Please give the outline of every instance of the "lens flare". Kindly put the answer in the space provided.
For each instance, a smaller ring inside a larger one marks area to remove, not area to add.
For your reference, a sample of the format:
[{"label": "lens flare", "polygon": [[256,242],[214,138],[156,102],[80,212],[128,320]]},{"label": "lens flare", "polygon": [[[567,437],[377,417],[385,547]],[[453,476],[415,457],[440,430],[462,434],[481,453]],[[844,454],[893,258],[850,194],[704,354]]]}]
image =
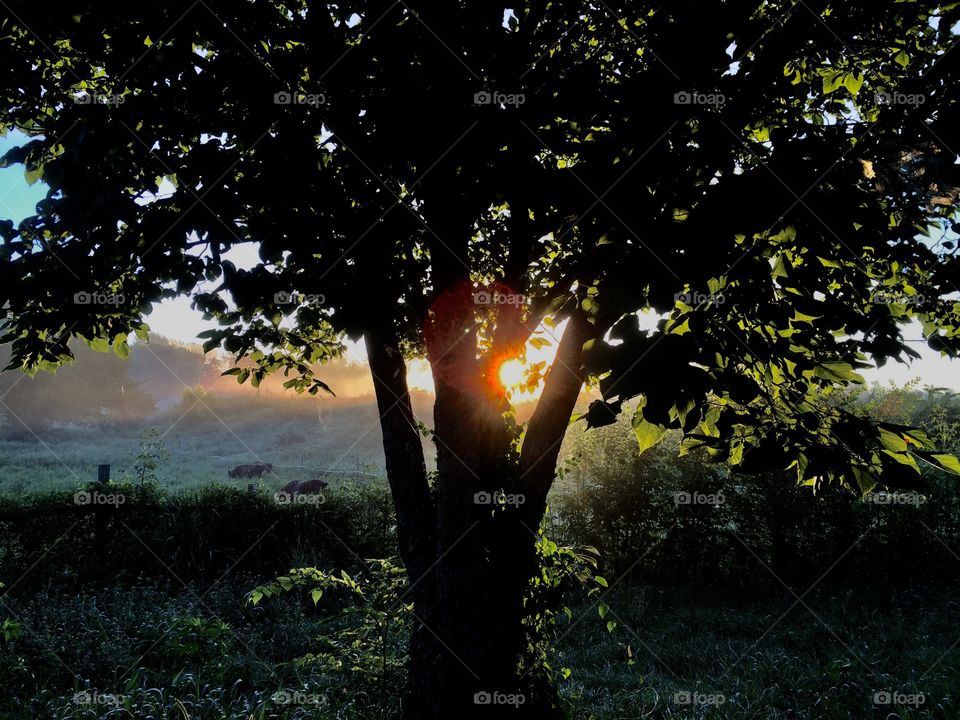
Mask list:
[{"label": "lens flare", "polygon": [[500,384],[506,389],[517,389],[521,387],[525,384],[526,365],[521,359],[511,359],[503,362],[499,367],[497,375]]}]

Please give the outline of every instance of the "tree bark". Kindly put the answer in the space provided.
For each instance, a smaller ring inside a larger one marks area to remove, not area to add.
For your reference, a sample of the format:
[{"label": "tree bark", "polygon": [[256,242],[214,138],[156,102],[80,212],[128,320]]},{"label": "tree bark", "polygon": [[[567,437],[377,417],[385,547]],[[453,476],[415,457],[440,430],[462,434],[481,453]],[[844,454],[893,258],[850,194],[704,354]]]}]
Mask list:
[{"label": "tree bark", "polygon": [[597,330],[588,320],[582,310],[576,309],[572,313],[558,348],[556,358],[546,378],[543,392],[528,426],[521,453],[520,465],[524,491],[535,505],[529,511],[542,514],[545,508],[546,498],[553,481],[560,447],[586,375],[582,365],[582,348],[585,343],[596,336]]},{"label": "tree bark", "polygon": [[451,290],[440,313],[445,325],[427,327],[428,351],[436,388],[434,415],[438,464],[436,505],[432,500],[405,379],[405,368],[396,338],[384,329],[366,334],[367,349],[382,419],[387,468],[397,513],[400,550],[411,581],[417,626],[410,643],[408,692],[403,712],[406,720],[497,718],[550,720],[562,717],[555,691],[536,673],[522,675],[517,669],[527,652],[524,599],[537,564],[537,531],[554,472],[559,447],[583,381],[579,352],[593,329],[581,314],[568,325],[521,454],[516,449],[517,432],[504,413],[509,407],[491,376],[495,371],[476,356],[476,339],[466,324],[474,312],[471,287],[465,285]]},{"label": "tree bark", "polygon": [[[436,594],[431,570],[436,557],[436,507],[428,483],[421,439],[413,413],[406,377],[406,368],[397,337],[389,327],[380,327],[366,333],[365,342],[380,418],[387,473],[396,515],[399,550],[410,581],[410,591],[417,614],[427,622],[434,622]],[[414,629],[409,648],[411,663],[417,662],[409,674],[405,705],[409,717],[429,717],[429,707],[436,692],[431,669],[439,660],[440,647],[423,624]]]}]

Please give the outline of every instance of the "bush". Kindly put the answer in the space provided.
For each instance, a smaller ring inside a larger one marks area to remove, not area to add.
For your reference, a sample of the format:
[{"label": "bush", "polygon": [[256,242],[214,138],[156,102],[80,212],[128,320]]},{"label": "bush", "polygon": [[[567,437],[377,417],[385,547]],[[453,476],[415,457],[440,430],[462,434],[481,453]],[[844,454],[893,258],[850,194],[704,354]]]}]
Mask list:
[{"label": "bush", "polygon": [[[387,556],[395,551],[395,528],[389,495],[383,483],[343,483],[339,488],[326,491],[321,504],[278,504],[267,491],[248,492],[217,485],[170,495],[151,485],[112,483],[106,486],[91,485],[77,493],[51,492],[27,498],[0,497],[0,578],[21,578],[14,591],[51,584],[65,587],[111,582],[132,583],[142,579],[175,577],[184,582],[212,582],[227,572],[263,578],[278,574],[308,557],[345,567],[355,564],[357,556]],[[113,498],[112,505],[95,503]]]},{"label": "bush", "polygon": [[[565,445],[563,470],[551,496],[550,532],[567,544],[596,546],[601,552],[605,574],[616,578],[628,572],[634,579],[669,585],[683,585],[705,590],[781,587],[779,582],[807,587],[831,567],[829,582],[870,583],[950,582],[955,578],[953,548],[960,548],[960,499],[953,478],[937,470],[926,471],[923,493],[874,493],[863,500],[838,487],[798,487],[792,470],[749,476],[732,473],[695,451],[678,458],[678,437],[670,434],[658,445],[639,456],[628,417],[621,417],[616,424],[586,433],[569,434]],[[958,450],[957,404],[954,397],[932,393],[918,400],[911,391],[880,391],[867,402],[853,406],[857,412],[870,412],[892,422],[911,423],[929,422],[931,435],[947,450]]]}]

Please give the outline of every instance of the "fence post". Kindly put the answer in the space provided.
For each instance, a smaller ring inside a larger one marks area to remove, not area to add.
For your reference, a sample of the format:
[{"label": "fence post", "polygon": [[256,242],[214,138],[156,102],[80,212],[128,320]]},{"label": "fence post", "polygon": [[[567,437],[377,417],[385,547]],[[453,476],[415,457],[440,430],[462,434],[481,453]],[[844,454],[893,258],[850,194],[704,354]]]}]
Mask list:
[{"label": "fence post", "polygon": [[[92,507],[94,518],[94,552],[96,557],[101,558],[107,554],[108,519],[106,516],[107,506],[99,502],[93,496],[92,501]],[[98,465],[97,482],[99,488],[105,491],[110,479],[110,464],[105,464]]]}]

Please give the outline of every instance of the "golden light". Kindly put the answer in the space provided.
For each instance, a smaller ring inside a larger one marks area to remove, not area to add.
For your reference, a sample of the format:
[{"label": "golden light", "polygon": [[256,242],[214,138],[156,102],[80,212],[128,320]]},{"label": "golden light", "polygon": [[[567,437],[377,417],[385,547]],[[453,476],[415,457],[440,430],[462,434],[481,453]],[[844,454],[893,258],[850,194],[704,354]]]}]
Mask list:
[{"label": "golden light", "polygon": [[518,389],[525,384],[526,367],[526,363],[519,359],[511,359],[505,361],[499,366],[497,376],[500,383],[505,389]]},{"label": "golden light", "polygon": [[[556,339],[562,336],[565,322],[555,327],[543,324],[537,328],[522,350],[518,350],[520,357],[507,357],[499,364],[493,363],[498,371],[487,381],[506,394],[511,402],[518,401],[525,402],[539,397],[543,388],[542,376],[553,363],[556,352]],[[434,394],[435,388],[431,367],[425,358],[410,359],[407,368],[407,381],[410,388]],[[345,357],[348,366],[357,363],[366,363],[366,352],[363,343],[348,341]],[[363,388],[344,393],[344,397],[370,395],[373,391],[369,373],[365,371],[363,375]],[[528,387],[528,372],[535,369],[541,380],[532,387]]]},{"label": "golden light", "polygon": [[422,390],[431,393],[435,393],[435,387],[432,372],[429,363],[423,359],[413,359],[408,364],[408,370],[407,381],[410,388]]}]

